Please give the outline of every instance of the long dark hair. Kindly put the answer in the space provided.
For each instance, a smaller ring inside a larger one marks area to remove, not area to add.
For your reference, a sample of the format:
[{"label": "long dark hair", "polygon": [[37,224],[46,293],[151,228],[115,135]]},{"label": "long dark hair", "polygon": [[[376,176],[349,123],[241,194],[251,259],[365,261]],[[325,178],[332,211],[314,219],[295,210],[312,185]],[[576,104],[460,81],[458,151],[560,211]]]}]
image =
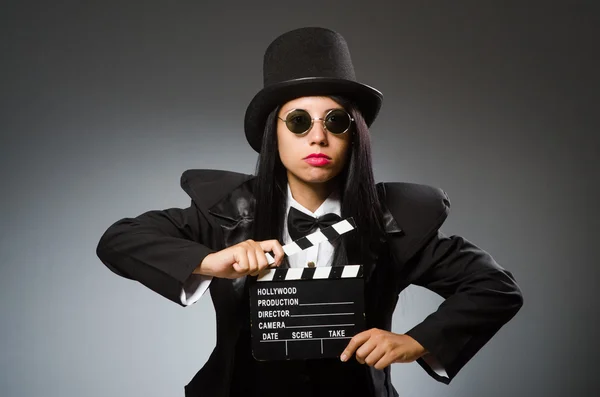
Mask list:
[{"label": "long dark hair", "polygon": [[[384,232],[382,211],[377,195],[372,166],[370,133],[362,115],[354,103],[344,97],[336,96],[329,96],[352,115],[355,121],[350,131],[352,135],[349,157],[344,168],[336,178],[340,178],[341,198],[341,218],[353,217],[357,225],[357,230],[343,235],[335,250],[333,265],[343,265],[351,261],[357,263],[366,263],[373,248],[383,238]],[[255,201],[254,238],[259,241],[276,238],[283,242],[283,219],[286,210],[287,190],[287,172],[279,156],[277,138],[277,121],[278,107],[272,111],[267,119],[260,153],[257,162],[254,189]]]}]

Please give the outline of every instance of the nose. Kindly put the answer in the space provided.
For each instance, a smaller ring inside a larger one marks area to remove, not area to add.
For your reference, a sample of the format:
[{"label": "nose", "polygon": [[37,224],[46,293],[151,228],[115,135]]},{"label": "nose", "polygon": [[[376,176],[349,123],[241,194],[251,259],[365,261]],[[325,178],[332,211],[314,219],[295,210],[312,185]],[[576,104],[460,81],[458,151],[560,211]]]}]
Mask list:
[{"label": "nose", "polygon": [[312,127],[308,134],[309,142],[311,145],[315,144],[321,146],[327,146],[328,143],[327,138],[327,132],[324,128],[323,124],[324,120],[320,119],[315,119]]}]

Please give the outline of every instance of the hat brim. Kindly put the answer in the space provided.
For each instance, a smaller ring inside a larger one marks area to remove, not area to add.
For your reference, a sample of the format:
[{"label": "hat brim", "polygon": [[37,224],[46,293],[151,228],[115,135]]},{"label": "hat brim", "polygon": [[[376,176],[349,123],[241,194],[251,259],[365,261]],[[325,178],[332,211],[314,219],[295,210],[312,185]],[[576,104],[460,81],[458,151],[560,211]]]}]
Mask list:
[{"label": "hat brim", "polygon": [[246,111],[244,123],[245,134],[250,145],[255,151],[260,153],[266,120],[268,116],[276,107],[296,98],[307,96],[338,95],[346,97],[355,102],[368,126],[373,123],[382,105],[383,94],[374,88],[364,84],[349,80],[318,77],[309,77],[286,81],[265,87],[254,96]]}]

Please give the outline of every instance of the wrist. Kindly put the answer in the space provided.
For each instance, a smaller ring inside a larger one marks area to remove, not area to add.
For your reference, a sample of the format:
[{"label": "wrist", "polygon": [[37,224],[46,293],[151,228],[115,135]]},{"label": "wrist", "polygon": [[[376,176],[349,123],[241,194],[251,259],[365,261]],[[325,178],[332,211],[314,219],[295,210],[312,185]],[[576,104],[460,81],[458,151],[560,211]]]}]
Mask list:
[{"label": "wrist", "polygon": [[410,339],[407,340],[409,340],[412,346],[411,350],[413,351],[415,356],[415,360],[424,356],[428,354],[429,352],[415,339],[409,335],[404,335]]},{"label": "wrist", "polygon": [[201,260],[199,265],[194,269],[193,274],[198,274],[206,276],[214,276],[214,273],[210,265],[210,262],[211,258],[209,258],[212,254],[213,253],[209,253]]}]

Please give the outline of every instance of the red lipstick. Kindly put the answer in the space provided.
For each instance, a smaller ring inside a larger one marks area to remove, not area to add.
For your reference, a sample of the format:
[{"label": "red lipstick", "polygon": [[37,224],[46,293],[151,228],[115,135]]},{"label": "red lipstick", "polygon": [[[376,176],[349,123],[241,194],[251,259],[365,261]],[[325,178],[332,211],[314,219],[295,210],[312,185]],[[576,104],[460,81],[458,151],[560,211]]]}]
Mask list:
[{"label": "red lipstick", "polygon": [[328,156],[324,154],[320,153],[312,153],[304,158],[303,160],[305,161],[309,164],[315,166],[324,166],[330,163],[332,159]]}]

